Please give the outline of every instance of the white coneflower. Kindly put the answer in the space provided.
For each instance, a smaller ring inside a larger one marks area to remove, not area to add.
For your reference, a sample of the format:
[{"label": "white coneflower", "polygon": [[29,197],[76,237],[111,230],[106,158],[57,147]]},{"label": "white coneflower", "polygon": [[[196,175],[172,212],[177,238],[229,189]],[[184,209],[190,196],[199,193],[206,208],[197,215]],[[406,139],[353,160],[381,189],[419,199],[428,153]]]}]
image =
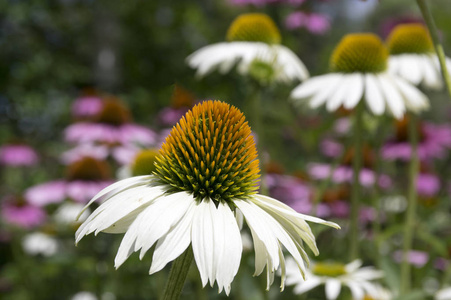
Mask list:
[{"label": "white coneflower", "polygon": [[429,107],[428,98],[415,87],[400,77],[387,72],[387,62],[388,52],[380,39],[373,34],[348,34],[341,41],[334,51],[331,60],[332,73],[320,76],[313,77],[301,84],[292,91],[291,96],[298,103],[302,103],[305,99],[313,109],[325,104],[328,111],[334,111],[342,106],[346,109],[353,109],[361,101],[365,101],[370,111],[376,115],[380,115],[387,111],[391,112],[396,118],[401,118],[407,110],[418,112]]},{"label": "white coneflower", "polygon": [[244,218],[251,231],[256,254],[256,266],[255,275],[260,275],[266,265],[269,289],[279,265],[285,273],[282,244],[296,261],[301,274],[305,272],[304,261],[309,261],[303,247],[303,241],[318,255],[315,239],[306,220],[338,228],[337,224],[297,213],[291,208],[272,198],[257,194],[259,174],[256,146],[244,116],[237,108],[218,101],[207,101],[197,105],[182,118],[167,137],[157,158],[156,168],[152,175],[137,176],[117,182],[100,192],[88,205],[98,200],[104,201],[77,230],[76,237],[77,244],[85,235],[95,232],[125,233],[115,260],[115,266],[119,267],[133,252],[141,250],[140,257],[156,244],[149,274],[157,272],[191,248],[204,286],[209,282],[212,286],[216,280],[220,291],[230,292],[231,283],[238,270],[243,246],[240,233],[240,227]]},{"label": "white coneflower", "polygon": [[292,260],[287,260],[286,265],[287,269],[286,280],[287,285],[295,285],[293,292],[296,294],[302,294],[313,289],[318,286],[324,284],[325,286],[326,300],[336,300],[340,293],[342,286],[347,286],[350,290],[352,294],[352,299],[357,300],[362,300],[369,296],[376,298],[380,293],[379,285],[371,281],[383,277],[383,273],[372,267],[361,267],[362,263],[359,259],[348,264],[334,263],[330,262],[318,263],[312,263],[311,269],[307,270],[307,280],[303,279],[296,271],[296,266]]},{"label": "white coneflower", "polygon": [[[390,52],[389,63],[389,71],[394,74],[400,76],[415,85],[422,85],[427,88],[434,89],[440,89],[443,85],[441,74],[440,65],[428,30],[423,24],[403,24],[395,27],[390,34],[387,40],[388,48]],[[447,70],[451,70],[451,59],[446,57]]]},{"label": "white coneflower", "polygon": [[55,255],[58,251],[59,245],[57,240],[52,236],[48,234],[40,232],[36,232],[25,235],[22,241],[22,245],[25,253],[32,255],[42,255],[48,257]]},{"label": "white coneflower", "polygon": [[281,44],[281,38],[279,30],[271,18],[265,14],[257,13],[242,14],[234,20],[227,33],[227,38],[228,42],[219,43],[206,46],[196,51],[187,58],[187,63],[193,68],[197,69],[197,75],[201,77],[216,69],[223,73],[227,73],[237,64],[238,71],[242,74],[249,74],[262,81],[269,82],[273,81],[288,82],[296,80],[305,80],[309,75],[308,71],[300,59],[289,49]]}]

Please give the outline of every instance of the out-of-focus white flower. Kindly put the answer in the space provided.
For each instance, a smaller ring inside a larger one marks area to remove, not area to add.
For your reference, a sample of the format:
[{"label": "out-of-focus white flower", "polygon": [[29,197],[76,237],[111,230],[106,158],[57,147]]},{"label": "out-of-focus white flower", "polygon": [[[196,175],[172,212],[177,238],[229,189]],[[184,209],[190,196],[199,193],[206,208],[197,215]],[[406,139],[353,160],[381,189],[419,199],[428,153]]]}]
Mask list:
[{"label": "out-of-focus white flower", "polygon": [[[422,85],[427,88],[434,89],[439,89],[443,87],[443,83],[439,61],[435,52],[432,40],[427,29],[424,25],[417,23],[402,24],[395,27],[390,34],[387,41],[388,47],[390,51],[389,64],[389,72],[400,76],[414,85]],[[446,64],[449,73],[451,69],[451,59],[446,56]]]},{"label": "out-of-focus white flower", "polygon": [[95,232],[125,233],[115,259],[115,266],[119,267],[132,253],[141,250],[140,257],[156,244],[149,274],[160,271],[166,264],[175,259],[191,248],[204,286],[209,282],[212,286],[216,280],[220,293],[223,289],[229,294],[232,282],[239,268],[243,246],[240,229],[245,220],[248,225],[252,235],[256,256],[255,261],[256,266],[255,275],[261,274],[267,268],[268,288],[272,284],[275,272],[279,267],[285,272],[283,245],[292,256],[301,276],[305,271],[304,261],[309,261],[303,246],[304,242],[318,255],[314,236],[306,220],[338,228],[337,224],[297,213],[286,205],[272,198],[257,194],[259,170],[255,143],[243,114],[236,108],[218,101],[205,101],[188,112],[172,130],[156,159],[156,168],[153,175],[136,176],[118,182],[106,188],[93,198],[88,206],[98,199],[104,201],[77,230],[76,235],[77,244],[85,235]]},{"label": "out-of-focus white flower", "polygon": [[23,238],[22,243],[23,248],[25,252],[30,255],[42,255],[48,257],[53,255],[57,253],[58,249],[58,241],[53,237],[47,234],[40,232],[36,232],[27,235]]},{"label": "out-of-focus white flower", "polygon": [[86,220],[90,213],[89,209],[84,211],[79,217],[80,212],[83,210],[84,206],[83,204],[70,202],[66,202],[60,206],[55,212],[53,216],[56,222],[60,224],[64,224],[68,225]]},{"label": "out-of-focus white flower", "polygon": [[187,62],[190,67],[197,69],[197,76],[202,77],[216,69],[223,73],[228,73],[236,64],[239,73],[251,75],[261,81],[266,82],[278,81],[281,82],[288,82],[307,79],[309,74],[305,66],[299,58],[288,48],[280,44],[281,40],[280,32],[272,20],[267,15],[258,13],[252,13],[250,14],[244,14],[236,18],[229,28],[227,35],[228,42],[219,43],[206,46],[196,51],[187,58]]},{"label": "out-of-focus white flower", "polygon": [[387,50],[380,39],[372,34],[348,34],[341,41],[332,55],[331,62],[332,73],[310,78],[301,84],[292,91],[291,96],[298,105],[306,101],[311,108],[317,108],[325,104],[327,111],[335,111],[342,106],[346,109],[353,109],[363,100],[366,104],[370,111],[376,115],[380,115],[387,111],[391,113],[395,118],[402,118],[406,111],[419,112],[428,108],[429,104],[427,97],[414,86],[398,76],[387,72]]},{"label": "out-of-focus white flower", "polygon": [[447,288],[442,289],[438,291],[435,295],[434,299],[437,300],[451,300],[451,287],[447,287]]},{"label": "out-of-focus white flower", "polygon": [[362,267],[362,262],[358,259],[348,264],[334,263],[312,263],[311,268],[307,270],[306,280],[302,278],[296,269],[296,265],[291,259],[287,259],[286,264],[287,271],[286,274],[286,285],[295,285],[294,290],[294,294],[302,294],[324,283],[327,300],[336,300],[340,293],[342,286],[347,286],[350,290],[354,300],[363,300],[366,294],[378,300],[379,291],[377,285],[371,281],[384,277],[383,273],[377,270],[373,267]]}]

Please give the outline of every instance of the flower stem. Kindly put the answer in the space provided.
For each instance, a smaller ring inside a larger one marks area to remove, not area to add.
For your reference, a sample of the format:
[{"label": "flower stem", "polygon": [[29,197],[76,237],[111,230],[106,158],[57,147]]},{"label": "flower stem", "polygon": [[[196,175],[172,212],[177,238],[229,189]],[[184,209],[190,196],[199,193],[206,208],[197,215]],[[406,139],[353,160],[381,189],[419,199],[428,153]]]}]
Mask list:
[{"label": "flower stem", "polygon": [[426,0],[417,0],[417,3],[420,9],[427,26],[431,35],[433,41],[434,47],[438,57],[444,81],[447,88],[448,93],[451,99],[451,78],[449,73],[447,69],[444,51],[443,47],[440,42],[434,20],[431,13]]},{"label": "flower stem", "polygon": [[416,116],[411,113],[409,123],[409,140],[411,148],[411,159],[409,164],[408,191],[408,204],[406,214],[406,219],[404,225],[404,230],[403,253],[401,267],[401,277],[400,294],[404,295],[408,293],[410,289],[411,279],[411,267],[409,263],[408,256],[409,252],[412,248],[414,228],[416,210],[417,198],[416,183],[419,170],[419,162],[417,150],[418,141],[417,122]]},{"label": "flower stem", "polygon": [[174,300],[179,299],[181,293],[189,270],[191,264],[193,260],[193,252],[190,246],[187,250],[173,262],[166,285],[163,298],[165,300]]},{"label": "flower stem", "polygon": [[358,105],[355,110],[355,115],[353,135],[354,135],[353,146],[353,175],[352,194],[351,198],[350,233],[350,261],[357,259],[359,255],[358,226],[359,228],[359,206],[361,189],[360,182],[360,172],[363,164],[362,145],[363,114],[362,105]]}]

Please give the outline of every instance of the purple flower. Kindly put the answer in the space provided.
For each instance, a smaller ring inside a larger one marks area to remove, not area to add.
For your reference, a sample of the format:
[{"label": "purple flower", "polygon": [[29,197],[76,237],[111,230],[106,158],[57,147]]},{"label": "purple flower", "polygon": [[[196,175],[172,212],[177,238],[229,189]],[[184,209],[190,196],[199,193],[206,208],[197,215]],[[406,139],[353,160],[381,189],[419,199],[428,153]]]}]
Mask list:
[{"label": "purple flower", "polygon": [[21,144],[8,144],[0,147],[0,164],[16,167],[19,166],[30,166],[35,165],[38,161],[38,156],[34,149],[29,146]]},{"label": "purple flower", "polygon": [[318,34],[320,35],[326,33],[330,28],[330,21],[327,16],[322,14],[312,13],[307,14],[303,12],[299,11],[298,12],[294,12],[288,15],[285,20],[285,25],[288,29],[292,30],[304,27],[310,32],[314,34]]},{"label": "purple flower", "polygon": [[176,108],[170,107],[166,107],[160,111],[157,117],[159,123],[163,126],[174,126],[185,114],[188,110],[188,108],[186,107]]},{"label": "purple flower", "polygon": [[44,223],[46,219],[46,214],[44,210],[39,207],[28,204],[22,200],[18,200],[10,196],[8,196],[1,200],[3,201],[1,212],[2,217],[7,223],[21,227],[26,229],[30,229],[38,226]]},{"label": "purple flower", "polygon": [[[424,266],[428,261],[429,260],[429,256],[427,252],[420,251],[414,250],[410,250],[407,256],[407,258],[410,264],[414,265],[415,267],[420,268]],[[396,262],[401,263],[403,258],[403,254],[402,251],[398,250],[393,253],[393,257]]]},{"label": "purple flower", "polygon": [[438,194],[438,193],[440,189],[440,180],[436,175],[432,174],[424,173],[419,173],[417,179],[417,191],[420,196],[425,197],[432,197]]},{"label": "purple flower", "polygon": [[[344,183],[353,183],[353,172],[351,167],[345,165],[341,165],[336,167],[332,174],[331,178],[332,182],[339,184]],[[308,172],[310,176],[314,179],[319,180],[323,180],[327,179],[330,175],[332,167],[328,164],[324,163],[313,163],[308,166]],[[371,187],[374,185],[376,173],[372,170],[364,168],[360,171],[360,175],[359,177],[361,185],[365,187]],[[392,183],[390,177],[384,174],[380,174],[378,183],[380,187],[386,189],[390,187]]]},{"label": "purple flower", "polygon": [[[441,159],[445,157],[451,147],[451,127],[447,125],[439,125],[428,123],[423,123],[421,126],[421,138],[418,147],[418,155],[420,160]],[[411,157],[411,147],[409,142],[405,140],[403,134],[402,137],[387,143],[382,148],[382,157],[389,160],[396,160],[409,161]]]},{"label": "purple flower", "polygon": [[73,104],[72,105],[72,113],[74,117],[79,118],[89,118],[99,114],[103,107],[103,101],[101,98],[94,96],[84,96],[75,100]]},{"label": "purple flower", "polygon": [[320,149],[323,155],[334,158],[338,157],[343,154],[344,148],[342,144],[334,140],[330,139],[324,139],[320,144]]},{"label": "purple flower", "polygon": [[111,124],[95,123],[82,122],[73,124],[67,127],[65,131],[65,139],[67,142],[78,143],[95,143],[118,144],[131,144],[136,143],[145,146],[150,146],[155,144],[157,136],[155,132],[145,127],[129,123],[118,126],[110,125]]},{"label": "purple flower", "polygon": [[99,161],[91,157],[85,157],[68,165],[67,172],[67,180],[58,180],[45,183],[29,188],[25,193],[28,202],[36,206],[43,206],[54,203],[59,203],[68,198],[80,203],[86,203],[101,190],[105,187],[111,184],[109,166],[103,161]]}]

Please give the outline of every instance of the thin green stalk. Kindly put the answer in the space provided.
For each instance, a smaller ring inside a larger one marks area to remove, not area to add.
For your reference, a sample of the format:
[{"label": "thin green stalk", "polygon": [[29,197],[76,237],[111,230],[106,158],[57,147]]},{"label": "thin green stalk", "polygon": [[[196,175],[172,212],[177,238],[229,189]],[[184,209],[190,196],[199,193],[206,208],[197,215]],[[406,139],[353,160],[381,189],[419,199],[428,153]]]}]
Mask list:
[{"label": "thin green stalk", "polygon": [[359,243],[358,239],[359,229],[359,212],[361,192],[360,177],[360,173],[363,163],[362,147],[363,127],[363,114],[362,105],[360,104],[355,110],[355,116],[353,135],[354,140],[353,141],[353,159],[352,163],[353,167],[353,178],[351,202],[350,229],[350,248],[349,257],[351,261],[357,259],[359,256]]},{"label": "thin green stalk", "polygon": [[442,76],[446,85],[448,93],[451,99],[451,78],[449,73],[447,69],[444,51],[443,47],[440,42],[437,32],[436,26],[428,5],[427,0],[417,0],[417,3],[420,9],[427,26],[431,35],[433,41],[434,47],[438,57],[441,69]]},{"label": "thin green stalk", "polygon": [[417,199],[416,183],[419,170],[419,162],[417,150],[418,145],[417,118],[411,113],[409,123],[409,140],[411,148],[411,159],[409,164],[408,189],[408,204],[406,214],[406,219],[404,225],[403,255],[401,266],[401,277],[400,294],[404,295],[408,293],[411,287],[411,267],[408,259],[408,255],[412,247],[413,241]]},{"label": "thin green stalk", "polygon": [[179,299],[181,293],[188,273],[190,267],[194,257],[190,246],[187,250],[173,262],[166,285],[163,298],[165,300],[175,300]]}]

